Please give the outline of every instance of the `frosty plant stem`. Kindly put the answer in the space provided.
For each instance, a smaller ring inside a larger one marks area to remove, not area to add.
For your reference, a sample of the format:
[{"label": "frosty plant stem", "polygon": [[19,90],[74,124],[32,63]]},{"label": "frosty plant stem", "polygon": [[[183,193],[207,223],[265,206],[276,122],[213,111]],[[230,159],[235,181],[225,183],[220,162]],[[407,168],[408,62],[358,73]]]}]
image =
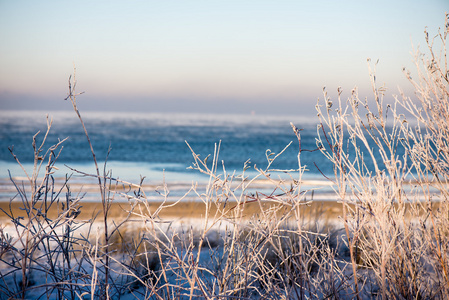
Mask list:
[{"label": "frosty plant stem", "polygon": [[103,181],[100,173],[96,157],[90,138],[80,113],[77,107],[76,98],[79,95],[83,94],[85,92],[76,93],[76,68],[74,67],[73,77],[69,76],[68,84],[69,88],[69,93],[65,100],[70,99],[73,107],[80,121],[87,139],[95,166],[101,198],[103,210],[104,229],[105,245],[105,253],[106,251],[105,260],[105,294],[108,295],[109,262],[109,247],[108,220],[109,202],[106,198],[106,176],[104,176]]}]

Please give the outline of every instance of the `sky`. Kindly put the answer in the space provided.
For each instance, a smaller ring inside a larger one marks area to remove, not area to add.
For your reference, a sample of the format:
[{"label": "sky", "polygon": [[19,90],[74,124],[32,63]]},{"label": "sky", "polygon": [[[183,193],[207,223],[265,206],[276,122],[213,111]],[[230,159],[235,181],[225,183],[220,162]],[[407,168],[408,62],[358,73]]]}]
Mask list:
[{"label": "sky", "polygon": [[252,113],[261,114],[311,114],[324,86],[332,97],[336,96],[337,87],[341,86],[346,96],[357,85],[361,97],[370,96],[367,57],[377,62],[376,70],[379,85],[386,83],[388,95],[397,94],[398,86],[411,96],[414,92],[402,73],[403,66],[413,71],[412,46],[424,48],[424,28],[435,34],[444,23],[444,13],[449,11],[449,0],[367,1],[216,1],[212,0],[200,1],[45,1],[12,1],[0,0],[0,110],[62,110],[71,109],[70,103],[63,100],[67,94],[69,76],[76,66],[77,90],[85,93],[77,98],[80,110],[147,112]]}]

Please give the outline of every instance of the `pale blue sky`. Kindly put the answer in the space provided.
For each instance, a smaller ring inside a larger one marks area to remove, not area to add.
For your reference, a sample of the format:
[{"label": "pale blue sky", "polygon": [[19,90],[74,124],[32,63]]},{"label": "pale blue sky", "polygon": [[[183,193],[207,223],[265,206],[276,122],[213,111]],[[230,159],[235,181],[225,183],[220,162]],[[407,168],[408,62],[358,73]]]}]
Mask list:
[{"label": "pale blue sky", "polygon": [[411,44],[424,46],[423,30],[426,25],[433,34],[444,24],[444,12],[449,10],[449,1],[441,0],[417,1],[210,1],[0,1],[0,109],[58,109],[71,108],[63,100],[67,91],[67,79],[76,63],[79,89],[86,92],[79,100],[80,109],[123,110],[144,112],[173,111],[227,112],[293,114],[313,112],[317,97],[321,96],[322,87],[326,86],[332,96],[339,85],[348,92],[356,85],[360,87],[362,96],[369,95],[366,58],[379,59],[378,79],[389,87],[389,94],[397,93],[397,85],[412,93],[402,73],[403,66],[412,69]]}]

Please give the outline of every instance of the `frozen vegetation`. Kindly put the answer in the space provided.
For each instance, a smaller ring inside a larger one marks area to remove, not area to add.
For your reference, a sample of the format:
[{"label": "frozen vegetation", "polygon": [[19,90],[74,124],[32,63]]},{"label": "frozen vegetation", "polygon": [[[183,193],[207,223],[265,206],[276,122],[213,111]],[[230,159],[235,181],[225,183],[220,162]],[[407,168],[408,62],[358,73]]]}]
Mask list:
[{"label": "frozen vegetation", "polygon": [[[3,210],[0,228],[0,299],[190,299],[194,298],[215,299],[341,299],[447,299],[449,292],[449,102],[449,79],[446,44],[449,25],[447,15],[444,26],[435,36],[425,32],[427,50],[415,52],[416,71],[403,71],[416,90],[413,99],[401,94],[391,103],[384,103],[385,88],[376,86],[375,70],[369,70],[373,92],[372,99],[360,99],[356,88],[346,101],[339,94],[332,102],[326,91],[317,104],[317,148],[333,165],[334,176],[324,178],[332,183],[340,212],[338,218],[330,217],[325,210],[310,212],[313,202],[312,190],[303,186],[303,175],[306,170],[301,161],[301,131],[292,124],[299,148],[297,165],[288,170],[274,170],[271,165],[281,153],[267,153],[267,167],[250,176],[244,171],[229,174],[219,160],[219,144],[208,159],[203,159],[191,148],[195,170],[209,177],[207,186],[192,186],[185,194],[194,194],[201,205],[194,219],[169,217],[163,213],[186,200],[181,196],[175,201],[169,199],[170,186],[163,185],[158,189],[159,199],[156,206],[149,201],[141,182],[131,183],[112,178],[105,167],[99,165],[86,128],[76,105],[75,74],[70,80],[68,96],[85,132],[97,173],[89,174],[98,184],[101,210],[82,215],[84,194],[70,190],[70,175],[62,185],[55,186],[53,172],[64,141],[47,148],[45,134],[37,143],[37,135],[33,137],[35,169],[22,181],[14,181],[17,194]],[[271,193],[249,191],[253,184],[261,178],[272,186]],[[113,201],[123,198],[119,215]],[[257,208],[250,215],[249,206]],[[76,174],[82,174],[82,170],[72,170]],[[14,157],[20,166],[20,157]],[[275,174],[283,174],[280,180]]]}]

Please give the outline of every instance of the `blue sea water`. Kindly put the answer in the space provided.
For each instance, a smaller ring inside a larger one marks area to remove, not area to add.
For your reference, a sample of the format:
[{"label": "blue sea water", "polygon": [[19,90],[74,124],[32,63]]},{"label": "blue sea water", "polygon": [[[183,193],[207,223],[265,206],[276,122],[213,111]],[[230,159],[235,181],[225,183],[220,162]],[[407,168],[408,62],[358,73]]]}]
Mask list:
[{"label": "blue sea water", "polygon": [[[82,116],[94,148],[98,161],[103,162],[107,159],[109,168],[113,170],[114,175],[126,180],[135,181],[145,175],[150,182],[153,178],[161,178],[164,170],[166,181],[189,181],[193,179],[201,180],[201,174],[188,168],[194,160],[187,142],[202,159],[209,155],[213,156],[216,145],[220,145],[219,159],[221,168],[223,162],[228,173],[241,172],[246,161],[250,160],[249,174],[254,173],[254,166],[264,169],[267,165],[267,149],[276,154],[282,151],[291,141],[291,144],[271,167],[279,169],[297,169],[298,141],[291,127],[290,122],[302,129],[302,149],[311,150],[316,149],[316,125],[319,120],[315,117],[285,116],[231,115],[190,114],[83,112]],[[8,169],[13,176],[23,176],[23,172],[18,166],[8,149],[13,147],[13,151],[28,170],[32,169],[33,158],[32,137],[40,130],[36,143],[40,145],[47,127],[46,113],[38,111],[2,111],[0,122],[0,178],[8,178]],[[48,116],[53,119],[52,127],[46,141],[42,154],[52,145],[58,141],[67,138],[63,145],[63,149],[58,160],[61,165],[65,164],[74,168],[93,173],[92,156],[81,123],[72,110],[62,112],[49,112]],[[307,165],[309,170],[305,176],[309,178],[323,178],[320,172],[329,173],[332,167],[319,151],[312,152],[304,151],[301,157],[302,165]],[[73,173],[70,169],[62,167],[59,173]],[[316,169],[315,164],[322,170]]]},{"label": "blue sea water", "polygon": [[[317,126],[319,121],[316,116],[280,116],[196,114],[82,112],[82,116],[103,175],[103,170],[111,172],[108,176],[136,184],[145,176],[144,184],[157,185],[164,183],[176,187],[171,190],[172,196],[180,196],[195,182],[205,185],[208,180],[207,176],[189,168],[194,162],[193,154],[189,147],[203,160],[210,155],[207,164],[211,167],[214,151],[219,150],[217,174],[223,174],[225,168],[227,174],[242,174],[245,164],[248,168],[244,175],[252,178],[258,174],[256,168],[265,169],[268,165],[267,155],[271,153],[270,159],[285,149],[283,153],[275,160],[269,169],[288,170],[298,169],[298,157],[299,145],[298,140],[291,127],[290,122],[301,130],[301,167],[307,167],[302,179],[314,184],[319,181],[320,193],[332,193],[332,187],[328,186],[333,175],[333,166],[317,148]],[[40,154],[46,160],[48,156],[47,149],[59,141],[66,139],[63,143],[56,165],[59,169],[53,176],[61,181],[67,175],[73,175],[70,182],[85,187],[95,182],[93,177],[86,177],[81,174],[96,174],[89,145],[82,126],[75,112],[71,111],[48,112],[36,111],[0,111],[0,201],[11,199],[17,193],[9,177],[13,177],[16,183],[26,182],[24,171],[15,160],[10,150],[14,153],[27,173],[31,174],[33,169],[34,153],[32,144],[33,136],[36,136],[36,147],[40,146],[45,136],[47,124],[51,122],[51,127]],[[287,178],[284,172],[271,172],[273,178]],[[374,151],[380,168],[384,167],[378,152]],[[367,171],[373,171],[373,164],[366,159]],[[399,146],[396,155],[403,156],[404,149]],[[376,145],[371,140],[370,148],[377,149]],[[354,156],[348,143],[350,156]],[[98,194],[91,197],[95,202]]]}]

